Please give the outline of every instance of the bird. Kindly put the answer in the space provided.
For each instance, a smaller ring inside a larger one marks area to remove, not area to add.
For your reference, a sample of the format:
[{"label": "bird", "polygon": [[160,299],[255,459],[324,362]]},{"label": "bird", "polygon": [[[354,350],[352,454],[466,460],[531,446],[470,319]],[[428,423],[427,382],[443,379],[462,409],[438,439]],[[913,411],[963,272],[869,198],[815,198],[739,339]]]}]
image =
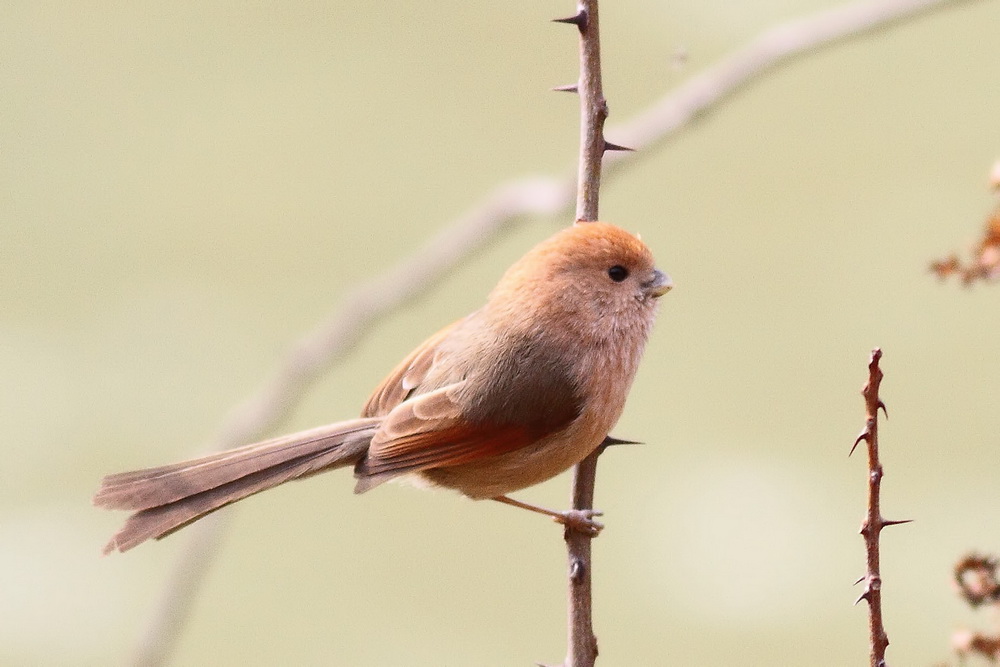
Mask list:
[{"label": "bird", "polygon": [[134,511],[105,547],[104,554],[127,551],[148,540],[163,538],[218,509],[288,481],[343,467],[353,467],[358,494],[397,478],[408,478],[424,485],[455,490],[473,500],[490,499],[549,515],[573,529],[596,535],[602,526],[593,519],[599,513],[557,512],[518,501],[507,495],[549,479],[575,465],[604,443],[621,415],[662,297],[674,286],[669,276],[656,268],[652,253],[639,237],[613,224],[578,221],[539,243],[507,269],[480,309],[438,331],[402,360],[371,394],[358,417],[173,464],[105,476],[92,502],[100,508]]}]

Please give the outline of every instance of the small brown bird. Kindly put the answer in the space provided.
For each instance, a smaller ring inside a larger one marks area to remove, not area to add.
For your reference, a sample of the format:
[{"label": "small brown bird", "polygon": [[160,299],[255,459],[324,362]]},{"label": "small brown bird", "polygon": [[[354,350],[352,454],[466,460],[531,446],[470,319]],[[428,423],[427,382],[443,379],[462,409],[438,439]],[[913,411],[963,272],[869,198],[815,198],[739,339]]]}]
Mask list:
[{"label": "small brown bird", "polygon": [[436,333],[405,358],[370,396],[360,417],[171,465],[107,476],[93,500],[99,507],[136,511],[105,548],[105,553],[130,549],[151,538],[160,538],[222,507],[279,484],[335,468],[353,466],[357,481],[355,492],[362,493],[398,476],[415,475],[431,485],[455,489],[472,499],[492,499],[544,513],[583,531],[596,532],[601,528],[590,516],[547,510],[506,498],[506,494],[547,480],[582,460],[602,443],[621,414],[657,309],[657,299],[673,286],[668,276],[655,268],[650,250],[635,236],[608,223],[576,223],[539,244],[508,269],[482,308]]}]

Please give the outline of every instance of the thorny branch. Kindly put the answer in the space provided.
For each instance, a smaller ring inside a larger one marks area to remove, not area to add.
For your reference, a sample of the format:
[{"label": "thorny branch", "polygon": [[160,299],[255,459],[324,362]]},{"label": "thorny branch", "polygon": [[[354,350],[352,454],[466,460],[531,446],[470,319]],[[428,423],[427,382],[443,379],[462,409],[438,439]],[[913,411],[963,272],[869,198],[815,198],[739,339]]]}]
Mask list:
[{"label": "thorny branch", "polygon": [[[578,29],[580,40],[580,72],[577,88],[580,99],[581,118],[577,189],[576,218],[578,222],[598,221],[600,179],[604,153],[609,147],[604,137],[603,130],[609,107],[603,94],[600,54],[600,33],[598,0],[579,0],[577,14],[557,21],[574,24]],[[594,667],[598,653],[597,639],[593,631],[592,610],[592,535],[568,528],[564,531],[568,560],[568,623],[567,654],[562,667]],[[576,466],[573,477],[572,506],[574,511],[592,511],[598,459],[603,448],[598,448]]]},{"label": "thorny branch", "polygon": [[870,658],[870,667],[885,667],[885,652],[889,642],[884,628],[881,601],[880,546],[879,540],[881,531],[885,527],[909,522],[909,520],[891,521],[883,519],[880,509],[880,484],[884,473],[879,459],[878,424],[878,412],[880,408],[887,417],[886,406],[879,397],[879,388],[883,375],[879,363],[883,352],[877,348],[872,351],[869,366],[869,378],[862,390],[866,408],[866,425],[851,447],[851,454],[862,441],[867,443],[868,461],[868,504],[867,513],[860,530],[866,546],[867,572],[857,583],[864,583],[864,590],[856,601],[866,600],[869,606]]},{"label": "thorny branch", "polygon": [[[277,364],[277,370],[252,397],[231,412],[212,445],[216,450],[234,447],[264,436],[287,415],[316,379],[351,351],[362,336],[403,302],[432,288],[442,277],[468,259],[487,242],[513,229],[514,225],[530,215],[552,216],[566,209],[573,200],[575,177],[569,176],[520,180],[500,185],[403,262],[351,292],[330,318],[303,336]],[[932,9],[952,6],[970,0],[864,0],[775,26],[686,83],[668,93],[631,120],[611,131],[637,150],[665,140],[686,128],[694,119],[721,104],[730,94],[783,64],[835,42],[920,15]],[[229,515],[221,514],[202,520],[189,529],[188,546],[182,551],[132,656],[131,664],[153,667],[164,664],[178,637]],[[617,152],[605,158],[605,167],[615,166],[609,176],[635,163],[635,153]]]}]

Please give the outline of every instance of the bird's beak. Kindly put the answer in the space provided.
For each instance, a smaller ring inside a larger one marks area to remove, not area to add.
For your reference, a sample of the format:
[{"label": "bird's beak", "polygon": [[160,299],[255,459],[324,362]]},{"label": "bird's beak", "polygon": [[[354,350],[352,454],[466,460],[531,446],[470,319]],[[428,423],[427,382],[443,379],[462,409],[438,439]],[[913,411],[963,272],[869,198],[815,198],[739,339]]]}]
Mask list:
[{"label": "bird's beak", "polygon": [[666,274],[659,270],[654,270],[652,278],[641,285],[644,291],[649,295],[657,298],[665,294],[672,289],[673,283],[670,277]]}]

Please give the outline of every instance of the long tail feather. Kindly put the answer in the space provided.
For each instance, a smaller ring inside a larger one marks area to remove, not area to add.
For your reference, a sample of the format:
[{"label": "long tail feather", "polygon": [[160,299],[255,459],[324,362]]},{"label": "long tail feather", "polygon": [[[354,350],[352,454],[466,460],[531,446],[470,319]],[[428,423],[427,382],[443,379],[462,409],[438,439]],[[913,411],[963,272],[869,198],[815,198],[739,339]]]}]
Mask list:
[{"label": "long tail feather", "polygon": [[105,547],[105,554],[115,550],[124,552],[151,538],[161,538],[222,507],[279,484],[328,469],[353,464],[365,455],[372,436],[381,420],[376,417],[342,422],[171,465],[107,476],[94,498],[94,504],[105,508],[137,510]]}]

